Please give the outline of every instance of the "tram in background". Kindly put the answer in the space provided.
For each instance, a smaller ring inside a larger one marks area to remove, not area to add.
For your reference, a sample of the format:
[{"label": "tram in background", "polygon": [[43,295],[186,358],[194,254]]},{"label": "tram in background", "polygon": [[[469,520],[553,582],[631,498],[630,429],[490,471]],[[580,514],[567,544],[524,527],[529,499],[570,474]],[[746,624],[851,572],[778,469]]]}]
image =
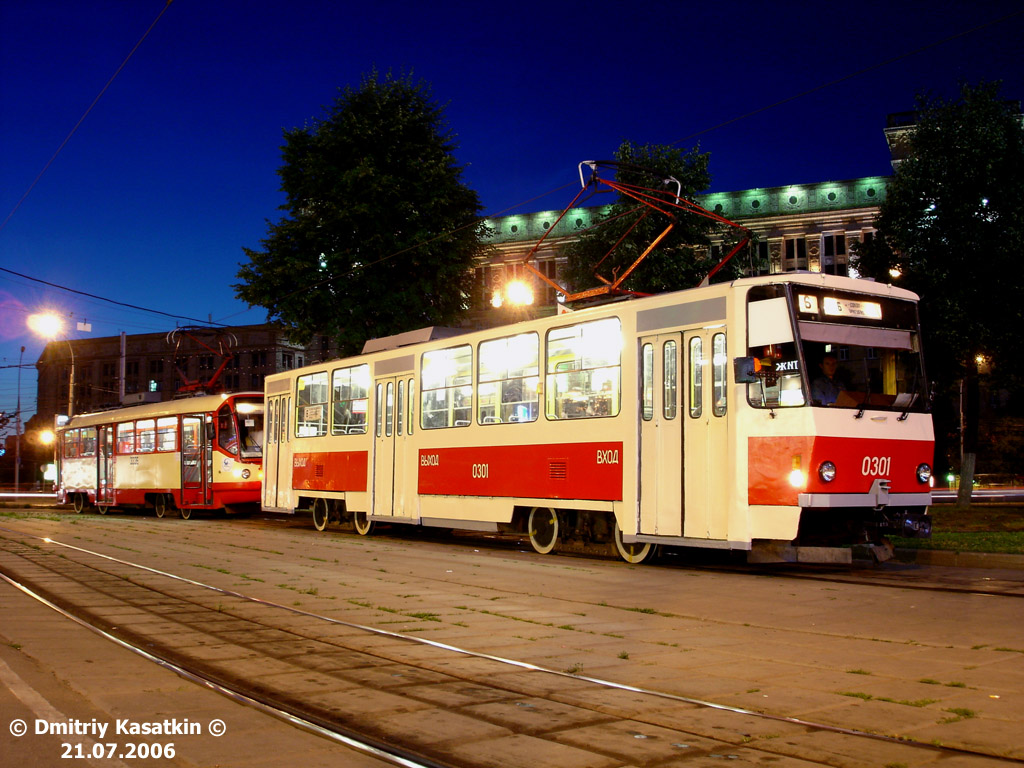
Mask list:
[{"label": "tram in background", "polygon": [[[368,343],[361,356],[308,366],[266,377],[263,509],[284,512],[310,512],[319,531],[335,520],[350,522],[365,536],[378,522],[526,533],[537,552],[548,553],[566,544],[607,547],[632,563],[647,559],[657,545],[747,550],[753,559],[832,559],[859,542],[883,548],[885,535],[928,536],[933,430],[925,382],[916,295],[890,285],[816,273],[784,273],[592,307],[567,314],[444,338],[430,330]],[[838,398],[828,403],[812,399],[812,383],[826,354],[839,358]]]},{"label": "tram in background", "polygon": [[93,505],[103,514],[111,507],[152,507],[159,518],[175,507],[186,520],[193,510],[249,511],[259,508],[263,433],[263,394],[257,392],[200,396],[98,412],[73,417],[57,429],[56,451],[58,472],[56,490],[59,503],[72,503],[77,513]]}]

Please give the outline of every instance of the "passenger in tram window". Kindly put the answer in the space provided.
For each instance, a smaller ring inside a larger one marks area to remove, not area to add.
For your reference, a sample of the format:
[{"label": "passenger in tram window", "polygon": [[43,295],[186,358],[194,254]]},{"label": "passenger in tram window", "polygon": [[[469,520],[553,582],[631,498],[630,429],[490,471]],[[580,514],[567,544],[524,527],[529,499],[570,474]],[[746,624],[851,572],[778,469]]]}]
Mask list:
[{"label": "passenger in tram window", "polygon": [[829,352],[825,354],[820,364],[821,374],[812,382],[811,391],[812,400],[815,404],[824,405],[834,405],[839,395],[845,388],[837,377],[838,365],[838,359],[834,353]]}]

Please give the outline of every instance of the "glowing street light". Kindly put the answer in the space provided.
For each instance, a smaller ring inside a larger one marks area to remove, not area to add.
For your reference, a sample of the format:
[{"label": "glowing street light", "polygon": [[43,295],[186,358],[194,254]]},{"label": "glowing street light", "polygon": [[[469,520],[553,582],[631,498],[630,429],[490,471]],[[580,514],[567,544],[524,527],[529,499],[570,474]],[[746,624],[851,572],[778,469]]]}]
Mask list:
[{"label": "glowing street light", "polygon": [[51,340],[55,340],[60,336],[64,329],[63,319],[55,313],[47,312],[29,315],[27,319],[27,324],[30,330],[40,336]]},{"label": "glowing street light", "polygon": [[509,305],[513,307],[522,307],[534,304],[534,298],[532,288],[525,282],[517,280],[506,283],[503,290],[497,290],[492,294],[491,303],[494,308],[500,308],[507,303]]},{"label": "glowing street light", "polygon": [[[27,319],[27,326],[36,334],[52,341],[57,341],[64,331],[64,322],[60,316],[52,312],[47,312],[29,315]],[[71,362],[69,378],[68,419],[73,416],[74,382],[74,349],[69,339],[62,339],[68,344]]]}]

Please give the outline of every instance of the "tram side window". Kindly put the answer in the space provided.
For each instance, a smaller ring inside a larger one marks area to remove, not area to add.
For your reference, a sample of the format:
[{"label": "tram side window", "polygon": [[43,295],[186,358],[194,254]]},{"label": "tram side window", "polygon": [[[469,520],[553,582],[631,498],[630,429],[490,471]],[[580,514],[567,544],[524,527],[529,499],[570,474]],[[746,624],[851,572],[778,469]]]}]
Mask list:
[{"label": "tram side window", "polygon": [[515,336],[483,342],[479,345],[478,398],[478,421],[482,424],[534,422],[539,416],[539,337],[535,332]]},{"label": "tram side window", "polygon": [[689,414],[691,418],[700,418],[703,412],[703,375],[704,361],[702,348],[703,344],[701,337],[692,337],[689,343]]},{"label": "tram side window", "polygon": [[312,437],[325,435],[327,431],[327,414],[329,397],[328,376],[327,371],[323,371],[297,377],[297,385],[295,410],[296,416],[296,437]]},{"label": "tram side window", "polygon": [[78,430],[66,430],[63,434],[63,455],[65,459],[79,457],[79,439]]},{"label": "tram side window", "polygon": [[96,450],[96,429],[92,427],[80,429],[81,437],[79,455],[83,457],[95,456]]},{"label": "tram side window", "polygon": [[137,437],[138,451],[141,453],[149,453],[155,451],[156,441],[156,433],[155,420],[151,419],[141,420],[137,422]]},{"label": "tram side window", "polygon": [[643,344],[641,353],[642,409],[641,413],[644,421],[651,421],[654,416],[654,353],[652,343]]},{"label": "tram side window", "polygon": [[361,434],[366,432],[366,424],[368,404],[368,394],[370,379],[368,364],[334,370],[332,374],[332,420],[331,429],[333,435],[344,434]]},{"label": "tram side window", "polygon": [[135,452],[135,431],[134,422],[125,422],[117,425],[116,450],[117,454],[130,454]]},{"label": "tram side window", "polygon": [[546,366],[546,399],[545,412],[548,419],[562,419],[616,416],[620,410],[622,330],[620,320],[615,317],[550,330],[547,335]]},{"label": "tram side window", "polygon": [[421,428],[428,429],[466,426],[470,425],[472,398],[472,348],[469,344],[462,346],[424,352],[421,359]]},{"label": "tram side window", "polygon": [[408,381],[408,392],[407,399],[408,405],[407,428],[407,434],[411,435],[413,432],[413,428],[415,411],[414,380],[410,378]]},{"label": "tram side window", "polygon": [[677,346],[676,341],[665,341],[663,348],[663,385],[664,389],[663,400],[664,419],[670,420],[676,418],[677,408]]},{"label": "tram side window", "polygon": [[717,332],[712,338],[712,390],[713,414],[717,417],[725,416],[727,408],[728,373],[727,362],[726,334]]},{"label": "tram side window", "polygon": [[171,452],[176,450],[177,424],[177,418],[172,416],[159,418],[156,423],[156,447],[157,451],[166,452]]}]

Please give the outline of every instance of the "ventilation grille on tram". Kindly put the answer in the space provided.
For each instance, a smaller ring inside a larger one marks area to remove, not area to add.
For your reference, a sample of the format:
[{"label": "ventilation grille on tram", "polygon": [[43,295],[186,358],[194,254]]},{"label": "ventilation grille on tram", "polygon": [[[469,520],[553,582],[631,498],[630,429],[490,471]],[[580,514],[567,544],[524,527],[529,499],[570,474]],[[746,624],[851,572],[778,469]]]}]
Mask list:
[{"label": "ventilation grille on tram", "polygon": [[549,479],[566,479],[567,475],[567,460],[551,460],[549,463]]}]

